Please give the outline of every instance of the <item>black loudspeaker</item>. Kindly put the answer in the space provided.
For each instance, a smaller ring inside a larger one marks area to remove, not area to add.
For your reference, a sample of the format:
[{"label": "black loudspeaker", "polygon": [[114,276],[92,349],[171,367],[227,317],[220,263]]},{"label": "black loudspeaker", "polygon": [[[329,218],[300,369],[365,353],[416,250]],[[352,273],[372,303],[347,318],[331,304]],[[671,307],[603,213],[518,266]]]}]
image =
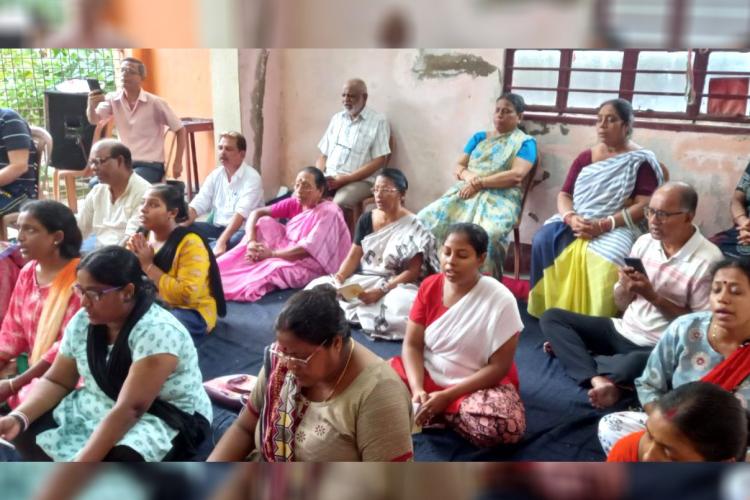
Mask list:
[{"label": "black loudspeaker", "polygon": [[87,101],[88,93],[70,93],[48,90],[45,94],[45,107],[44,107],[46,127],[53,139],[53,147],[50,163],[55,169],[76,170],[84,170],[92,143],[95,126],[90,124],[86,116]]}]

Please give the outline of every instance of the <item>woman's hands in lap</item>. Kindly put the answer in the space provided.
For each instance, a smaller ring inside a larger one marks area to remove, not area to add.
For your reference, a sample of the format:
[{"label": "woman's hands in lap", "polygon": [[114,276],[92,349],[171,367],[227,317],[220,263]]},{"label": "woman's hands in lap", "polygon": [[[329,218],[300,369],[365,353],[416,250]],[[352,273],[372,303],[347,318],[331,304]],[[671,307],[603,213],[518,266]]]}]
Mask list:
[{"label": "woman's hands in lap", "polygon": [[415,417],[415,422],[419,425],[423,425],[429,421],[434,417],[443,413],[452,401],[451,396],[444,391],[436,391],[426,395],[426,400],[423,401]]},{"label": "woman's hands in lap", "polygon": [[475,187],[472,183],[466,182],[461,188],[458,193],[460,198],[464,199],[468,199],[474,196],[478,193],[479,189]]},{"label": "woman's hands in lap", "polygon": [[384,297],[385,293],[377,288],[371,288],[360,294],[357,298],[363,303],[366,304],[370,304],[375,303]]},{"label": "woman's hands in lap", "polygon": [[246,256],[246,260],[253,262],[264,260],[273,256],[273,251],[268,247],[262,243],[254,241],[250,241],[247,246]]}]

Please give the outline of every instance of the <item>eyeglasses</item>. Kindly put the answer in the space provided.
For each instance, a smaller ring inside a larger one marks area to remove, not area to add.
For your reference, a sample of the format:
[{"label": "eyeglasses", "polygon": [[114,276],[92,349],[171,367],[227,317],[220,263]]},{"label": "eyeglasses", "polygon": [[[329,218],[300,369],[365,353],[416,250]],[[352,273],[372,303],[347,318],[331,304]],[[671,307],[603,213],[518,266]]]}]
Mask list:
[{"label": "eyeglasses", "polygon": [[307,183],[295,183],[294,188],[297,191],[308,191],[313,189],[313,186]]},{"label": "eyeglasses", "polygon": [[383,193],[390,194],[399,192],[399,190],[395,188],[384,188],[374,187],[371,189],[371,193],[374,194]]},{"label": "eyeglasses", "polygon": [[288,366],[295,365],[301,367],[306,368],[312,358],[329,340],[325,340],[320,344],[319,344],[313,352],[306,358],[298,358],[287,354],[279,350],[276,342],[269,347],[269,352],[278,359],[279,362],[285,362]]},{"label": "eyeglasses", "polygon": [[119,70],[121,74],[128,74],[132,75],[139,74],[139,71],[136,69],[124,67],[123,67]]},{"label": "eyeglasses", "polygon": [[86,290],[79,284],[75,284],[72,288],[74,292],[80,299],[87,298],[92,302],[98,302],[102,300],[103,296],[111,292],[124,288],[124,285],[115,287],[108,288],[101,290],[90,289]]},{"label": "eyeglasses", "polygon": [[89,165],[93,166],[97,166],[97,167],[109,160],[114,158],[113,156],[109,156],[105,158],[91,158],[89,161]]},{"label": "eyeglasses", "polygon": [[664,221],[668,217],[676,215],[685,213],[685,211],[668,212],[661,210],[655,210],[649,207],[644,207],[644,215],[647,219],[652,217],[659,221]]}]

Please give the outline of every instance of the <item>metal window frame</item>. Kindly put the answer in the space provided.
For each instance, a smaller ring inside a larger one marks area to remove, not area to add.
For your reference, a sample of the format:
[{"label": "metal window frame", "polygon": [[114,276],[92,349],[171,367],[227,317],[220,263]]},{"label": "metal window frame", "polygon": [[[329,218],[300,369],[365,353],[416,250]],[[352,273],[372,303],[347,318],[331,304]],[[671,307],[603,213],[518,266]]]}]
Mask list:
[{"label": "metal window frame", "polygon": [[[528,90],[551,91],[556,92],[555,105],[526,105],[525,119],[550,123],[594,124],[597,108],[568,107],[569,92],[612,93],[632,102],[633,95],[683,96],[683,93],[675,92],[642,91],[634,89],[637,74],[685,74],[677,70],[639,70],[637,66],[639,55],[644,52],[677,51],[670,49],[619,49],[623,54],[622,66],[618,69],[572,68],[573,52],[594,49],[549,49],[560,51],[560,63],[555,67],[527,66],[515,66],[514,61],[517,49],[505,49],[503,92]],[[640,128],[683,131],[712,132],[731,134],[747,134],[750,129],[750,116],[717,116],[699,112],[704,98],[712,97],[749,100],[749,96],[703,92],[707,75],[750,76],[750,71],[708,71],[708,63],[712,52],[747,52],[747,50],[704,49],[695,51],[693,62],[693,102],[688,102],[684,112],[674,112],[643,110],[635,110],[636,125]],[[619,89],[570,88],[570,77],[572,72],[613,73],[620,75]],[[558,71],[557,87],[512,86],[514,70],[537,71]]]}]

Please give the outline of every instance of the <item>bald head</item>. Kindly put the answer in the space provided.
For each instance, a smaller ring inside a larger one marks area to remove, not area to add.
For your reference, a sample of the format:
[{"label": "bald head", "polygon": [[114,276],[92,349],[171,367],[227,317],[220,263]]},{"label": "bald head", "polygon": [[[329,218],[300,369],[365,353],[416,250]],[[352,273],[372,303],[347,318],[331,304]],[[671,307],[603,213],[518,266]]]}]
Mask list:
[{"label": "bald head", "polygon": [[663,185],[654,192],[650,198],[646,212],[650,234],[656,240],[660,240],[664,246],[665,251],[673,252],[682,247],[694,233],[695,229],[692,222],[696,212],[698,196],[692,186],[683,182],[670,182]]},{"label": "bald head", "polygon": [[355,90],[363,94],[367,95],[367,88],[366,84],[363,79],[356,78],[348,80],[344,85],[350,88],[350,89]]},{"label": "bald head", "polygon": [[656,190],[670,197],[674,196],[677,198],[680,209],[690,213],[694,215],[697,209],[698,199],[698,195],[693,186],[685,182],[677,181],[671,181],[664,184]]},{"label": "bald head", "polygon": [[132,157],[130,149],[121,142],[115,139],[103,139],[96,142],[92,147],[91,152],[91,156],[100,158],[104,155],[109,156],[115,159],[121,159],[125,167],[132,170]]}]

